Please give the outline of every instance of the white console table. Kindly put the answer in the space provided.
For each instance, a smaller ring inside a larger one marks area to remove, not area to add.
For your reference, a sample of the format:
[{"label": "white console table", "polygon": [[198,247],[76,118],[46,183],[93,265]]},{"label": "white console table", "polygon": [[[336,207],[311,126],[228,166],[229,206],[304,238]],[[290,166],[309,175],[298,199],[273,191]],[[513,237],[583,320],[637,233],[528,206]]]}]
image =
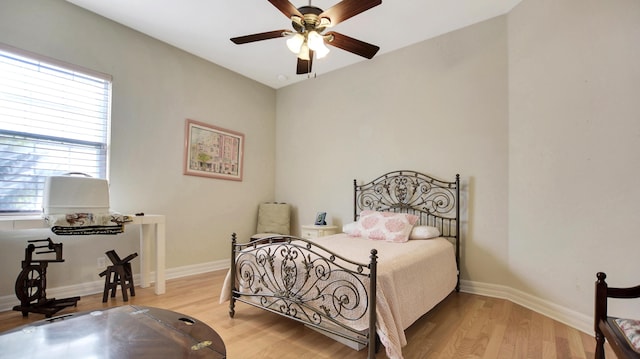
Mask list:
[{"label": "white console table", "polygon": [[[131,216],[132,220],[124,225],[129,227],[131,224],[140,225],[140,273],[141,281],[140,286],[145,288],[150,286],[151,278],[151,259],[153,255],[152,250],[152,241],[155,241],[155,286],[154,291],[156,295],[164,294],[166,290],[165,263],[165,215],[149,215],[145,214],[144,216]],[[18,230],[27,229],[48,228],[43,218],[39,216],[5,216],[0,218],[0,230]],[[154,232],[155,234],[154,238],[151,237]]]}]

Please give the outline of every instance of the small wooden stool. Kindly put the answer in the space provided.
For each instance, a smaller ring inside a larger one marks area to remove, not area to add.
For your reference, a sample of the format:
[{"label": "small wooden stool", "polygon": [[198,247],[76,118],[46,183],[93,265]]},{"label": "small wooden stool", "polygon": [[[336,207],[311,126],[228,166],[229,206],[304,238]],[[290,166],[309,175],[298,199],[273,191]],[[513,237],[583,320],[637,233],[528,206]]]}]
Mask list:
[{"label": "small wooden stool", "polygon": [[133,275],[130,261],[139,255],[135,252],[122,260],[114,250],[104,252],[113,264],[108,266],[106,270],[100,273],[100,277],[106,276],[103,294],[103,302],[106,302],[110,291],[111,292],[110,296],[115,298],[116,291],[118,286],[120,284],[124,302],[128,301],[128,297],[127,290],[129,290],[131,296],[135,296],[135,291],[134,286]]}]

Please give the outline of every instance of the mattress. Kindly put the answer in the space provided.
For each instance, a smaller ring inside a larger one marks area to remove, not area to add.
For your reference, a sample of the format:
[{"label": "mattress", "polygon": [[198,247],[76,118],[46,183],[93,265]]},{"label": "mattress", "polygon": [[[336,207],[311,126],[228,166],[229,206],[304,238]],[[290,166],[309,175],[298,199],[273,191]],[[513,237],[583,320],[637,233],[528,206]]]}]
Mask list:
[{"label": "mattress", "polygon": [[344,233],[336,235],[318,238],[314,242],[330,250],[338,251],[342,255],[359,262],[367,263],[370,249],[375,248],[378,252],[378,281],[377,310],[378,330],[386,328],[386,338],[380,337],[390,358],[401,358],[401,347],[407,344],[404,331],[419,318],[434,307],[454,290],[457,282],[457,270],[454,246],[445,238],[437,238],[426,240],[413,240],[403,243],[394,243],[383,241],[374,241],[359,237],[350,237]]}]

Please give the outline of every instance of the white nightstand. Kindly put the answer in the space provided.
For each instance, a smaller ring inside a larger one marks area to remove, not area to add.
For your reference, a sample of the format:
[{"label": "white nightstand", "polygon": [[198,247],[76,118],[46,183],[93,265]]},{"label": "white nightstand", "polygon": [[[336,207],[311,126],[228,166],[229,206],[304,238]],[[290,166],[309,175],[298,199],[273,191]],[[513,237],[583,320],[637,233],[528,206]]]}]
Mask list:
[{"label": "white nightstand", "polygon": [[301,237],[307,239],[311,239],[326,236],[332,235],[338,233],[338,227],[333,225],[301,225]]}]

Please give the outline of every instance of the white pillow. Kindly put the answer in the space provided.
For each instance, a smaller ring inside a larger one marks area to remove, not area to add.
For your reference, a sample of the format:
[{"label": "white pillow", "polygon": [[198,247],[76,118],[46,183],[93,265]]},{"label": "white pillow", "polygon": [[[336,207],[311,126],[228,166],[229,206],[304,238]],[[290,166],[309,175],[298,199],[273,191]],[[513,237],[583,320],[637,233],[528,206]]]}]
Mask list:
[{"label": "white pillow", "polygon": [[344,223],[342,230],[345,233],[349,235],[353,234],[357,228],[357,222],[353,222],[345,224]]},{"label": "white pillow", "polygon": [[429,239],[433,238],[440,237],[441,234],[438,228],[430,226],[414,226],[409,236],[409,240],[422,239]]}]

